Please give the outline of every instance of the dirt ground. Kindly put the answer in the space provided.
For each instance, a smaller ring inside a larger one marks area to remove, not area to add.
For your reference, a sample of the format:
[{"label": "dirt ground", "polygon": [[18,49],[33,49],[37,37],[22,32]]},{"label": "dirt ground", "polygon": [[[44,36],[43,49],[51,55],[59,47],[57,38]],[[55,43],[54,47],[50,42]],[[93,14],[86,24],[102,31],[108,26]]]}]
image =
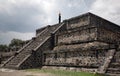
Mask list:
[{"label": "dirt ground", "polygon": [[1,68],[3,69],[0,69],[0,76],[54,76],[52,74],[48,74],[47,72],[47,74],[43,73],[39,73],[31,72],[27,72],[23,70],[17,70],[5,69]]}]

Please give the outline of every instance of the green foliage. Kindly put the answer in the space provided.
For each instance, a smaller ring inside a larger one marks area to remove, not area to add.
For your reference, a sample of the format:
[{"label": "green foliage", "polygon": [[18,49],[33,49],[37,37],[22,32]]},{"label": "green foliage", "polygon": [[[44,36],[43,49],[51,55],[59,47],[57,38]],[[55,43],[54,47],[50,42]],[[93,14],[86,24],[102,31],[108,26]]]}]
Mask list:
[{"label": "green foliage", "polygon": [[13,51],[18,51],[25,43],[26,42],[19,39],[14,39],[10,41],[12,42],[9,44],[9,48]]},{"label": "green foliage", "polygon": [[0,48],[0,52],[7,52],[8,50],[8,46],[6,45],[2,45],[1,43]]},{"label": "green foliage", "polygon": [[94,73],[80,72],[68,71],[64,70],[60,70],[46,69],[40,69],[42,70],[38,69],[28,69],[27,71],[37,72],[44,73],[50,73],[54,75],[55,76],[103,76],[105,75],[100,75],[96,73],[94,75]]},{"label": "green foliage", "polygon": [[11,47],[15,46],[19,46],[25,42],[19,39],[14,39],[10,41],[12,42],[8,45]]},{"label": "green foliage", "polygon": [[12,39],[10,44],[8,45],[10,46],[4,45],[1,44],[0,47],[0,52],[9,52],[10,50],[15,51],[16,49],[16,51],[22,47],[25,43],[26,42],[19,39]]}]

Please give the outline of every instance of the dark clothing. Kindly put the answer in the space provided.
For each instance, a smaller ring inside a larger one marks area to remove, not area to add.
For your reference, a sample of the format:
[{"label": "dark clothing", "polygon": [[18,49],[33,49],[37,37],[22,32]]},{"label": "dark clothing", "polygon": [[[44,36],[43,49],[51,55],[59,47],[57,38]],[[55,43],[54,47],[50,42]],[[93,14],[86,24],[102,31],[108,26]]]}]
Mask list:
[{"label": "dark clothing", "polygon": [[2,62],[2,58],[0,56],[0,65]]}]

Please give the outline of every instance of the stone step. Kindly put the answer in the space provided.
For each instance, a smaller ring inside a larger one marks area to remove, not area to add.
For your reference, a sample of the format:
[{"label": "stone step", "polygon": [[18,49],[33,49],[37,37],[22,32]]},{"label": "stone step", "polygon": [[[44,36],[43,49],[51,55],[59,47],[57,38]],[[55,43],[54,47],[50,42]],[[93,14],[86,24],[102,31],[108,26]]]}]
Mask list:
[{"label": "stone step", "polygon": [[120,76],[120,74],[118,74],[106,73],[105,76]]},{"label": "stone step", "polygon": [[[45,41],[47,37],[48,38],[51,34],[50,32],[54,32],[54,33],[60,29],[64,24],[61,24],[61,25],[53,29],[50,29],[50,27],[45,28],[44,30],[39,33],[39,35],[38,35],[34,38],[33,38],[31,43],[24,48],[12,59],[6,64],[5,63],[5,67],[16,68],[17,65],[29,55],[30,55],[32,50],[35,49],[37,48],[35,47],[38,47],[42,42],[43,44],[44,39]],[[48,30],[48,28],[49,28],[49,29]]]},{"label": "stone step", "polygon": [[15,66],[16,66],[28,55],[32,53],[30,52],[34,49],[44,41],[49,35],[48,29],[47,31],[46,31],[41,34],[39,35],[41,36],[36,36],[38,37],[34,38],[33,42],[29,44],[30,45],[26,47],[20,52],[11,60],[7,63],[5,67],[15,68]]},{"label": "stone step", "polygon": [[111,65],[116,66],[120,66],[120,63],[118,62],[112,62]]},{"label": "stone step", "polygon": [[112,63],[112,65],[111,63],[109,67],[112,68],[120,68],[120,63]]},{"label": "stone step", "polygon": [[120,74],[120,71],[107,71],[106,73],[116,74]]},{"label": "stone step", "polygon": [[[25,57],[26,55],[30,54],[30,51],[27,51],[26,50],[22,51],[21,53],[18,53],[20,54],[16,56],[13,60],[13,61],[16,60],[15,62],[18,63],[18,61],[19,61]],[[30,47],[28,48],[32,50],[34,48],[32,47],[33,48]],[[34,43],[33,46],[36,46],[34,44],[36,43]],[[26,49],[28,49],[27,47]],[[40,43],[39,42],[39,44],[40,44]],[[37,45],[38,45],[38,44],[37,43]],[[31,44],[31,46],[32,46],[32,45]]]},{"label": "stone step", "polygon": [[108,68],[107,70],[119,71],[120,70],[119,66],[118,68]]}]

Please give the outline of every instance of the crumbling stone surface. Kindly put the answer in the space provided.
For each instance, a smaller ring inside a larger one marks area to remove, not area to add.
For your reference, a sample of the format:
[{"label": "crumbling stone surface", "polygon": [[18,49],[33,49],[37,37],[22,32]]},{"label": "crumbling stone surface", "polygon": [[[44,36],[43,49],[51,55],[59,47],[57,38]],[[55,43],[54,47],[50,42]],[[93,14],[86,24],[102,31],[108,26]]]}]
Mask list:
[{"label": "crumbling stone surface", "polygon": [[97,71],[97,69],[95,68],[90,69],[92,68],[82,68],[70,67],[66,67],[56,66],[58,67],[54,66],[43,66],[43,69],[55,69],[59,70],[57,69],[63,70],[74,71],[78,72],[82,71],[85,72],[89,72],[93,73]]},{"label": "crumbling stone surface", "polygon": [[90,51],[77,51],[65,52],[59,53],[58,51],[57,56],[56,55],[55,57],[56,53],[50,53],[46,54],[45,66],[46,65],[57,65],[55,64],[59,65],[72,66],[80,66],[87,67],[85,66],[92,67],[97,67],[103,64],[104,60],[106,56],[106,52],[108,51],[103,50],[105,51],[99,50],[99,51],[97,54],[96,51],[92,51],[88,50]]},{"label": "crumbling stone surface", "polygon": [[67,27],[67,29],[72,29],[80,27],[89,25],[90,24],[89,17],[90,16],[83,16],[76,18],[72,18],[68,20]]},{"label": "crumbling stone surface", "polygon": [[83,42],[92,41],[96,39],[96,35],[95,28],[93,29],[80,30],[76,31],[70,31],[61,35],[58,36],[58,45],[67,44],[78,43]]}]

